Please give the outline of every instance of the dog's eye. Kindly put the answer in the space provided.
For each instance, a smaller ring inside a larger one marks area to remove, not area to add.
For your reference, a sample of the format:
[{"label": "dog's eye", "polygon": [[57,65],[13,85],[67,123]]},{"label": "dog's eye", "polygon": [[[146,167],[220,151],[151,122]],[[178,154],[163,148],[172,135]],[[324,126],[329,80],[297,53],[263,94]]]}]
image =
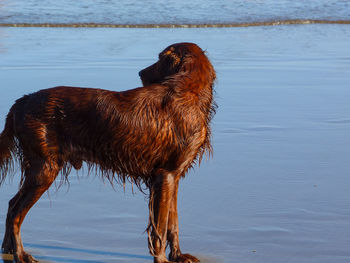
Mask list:
[{"label": "dog's eye", "polygon": [[168,57],[170,57],[173,65],[176,66],[174,65],[179,65],[181,60],[180,56],[176,55],[178,54],[173,53]]},{"label": "dog's eye", "polygon": [[165,51],[167,52],[163,52],[159,54],[159,59],[165,59],[169,57],[170,57],[171,53],[170,51]]},{"label": "dog's eye", "polygon": [[170,49],[169,49],[160,53],[159,55],[159,59],[161,63],[167,64],[168,66],[172,68],[177,67],[180,63],[181,59],[179,55],[177,54],[173,48],[172,48]]},{"label": "dog's eye", "polygon": [[166,60],[170,65],[175,66],[178,64],[179,64],[180,60],[175,54],[171,54],[173,55],[167,56]]},{"label": "dog's eye", "polygon": [[172,50],[169,50],[165,52],[165,55],[168,56],[172,55],[173,51],[172,53]]}]

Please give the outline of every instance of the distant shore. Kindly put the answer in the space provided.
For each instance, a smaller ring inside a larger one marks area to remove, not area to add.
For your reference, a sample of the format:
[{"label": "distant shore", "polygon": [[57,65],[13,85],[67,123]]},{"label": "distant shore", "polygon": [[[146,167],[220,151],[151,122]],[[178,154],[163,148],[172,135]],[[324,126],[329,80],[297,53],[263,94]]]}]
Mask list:
[{"label": "distant shore", "polygon": [[350,20],[327,20],[305,19],[293,19],[289,20],[285,20],[265,21],[256,22],[234,23],[226,23],[204,24],[125,24],[91,23],[0,23],[0,27],[54,27],[91,28],[216,28],[243,27],[266,26],[286,25],[307,24],[350,24]]}]

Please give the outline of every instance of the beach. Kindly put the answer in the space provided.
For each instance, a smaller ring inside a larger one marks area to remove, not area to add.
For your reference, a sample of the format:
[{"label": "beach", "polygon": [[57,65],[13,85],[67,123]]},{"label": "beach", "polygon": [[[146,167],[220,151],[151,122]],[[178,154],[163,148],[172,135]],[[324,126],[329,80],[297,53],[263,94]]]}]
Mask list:
[{"label": "beach", "polygon": [[[182,250],[198,257],[202,262],[243,263],[331,263],[350,263],[350,164],[349,160],[350,152],[350,29],[349,25],[287,25],[283,26],[232,28],[128,28],[0,28],[0,129],[2,130],[7,112],[17,98],[38,90],[61,85],[98,88],[119,91],[141,86],[138,71],[157,61],[158,53],[170,44],[183,41],[194,42],[206,51],[217,72],[215,99],[219,107],[212,123],[214,156],[192,169],[180,183],[179,202],[180,237]],[[88,178],[84,170],[70,172],[69,185],[64,185],[57,190],[54,184],[29,212],[22,226],[22,237],[25,249],[42,262],[154,262],[148,253],[146,228],[148,221],[148,198],[130,184],[114,187],[91,174]],[[0,189],[0,238],[4,235],[8,201],[17,192],[19,176],[19,170],[12,179],[7,179]]]}]

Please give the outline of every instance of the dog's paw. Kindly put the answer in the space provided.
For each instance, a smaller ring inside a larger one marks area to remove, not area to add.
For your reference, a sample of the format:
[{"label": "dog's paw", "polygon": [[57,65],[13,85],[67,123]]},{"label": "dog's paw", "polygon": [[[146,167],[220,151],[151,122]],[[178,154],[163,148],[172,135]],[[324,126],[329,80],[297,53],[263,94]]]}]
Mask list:
[{"label": "dog's paw", "polygon": [[29,263],[38,263],[39,261],[37,260],[31,255],[25,252],[23,252],[23,256],[24,262]]},{"label": "dog's paw", "polygon": [[173,261],[175,262],[182,263],[196,263],[201,261],[197,258],[189,254],[180,254],[180,255],[176,257]]}]

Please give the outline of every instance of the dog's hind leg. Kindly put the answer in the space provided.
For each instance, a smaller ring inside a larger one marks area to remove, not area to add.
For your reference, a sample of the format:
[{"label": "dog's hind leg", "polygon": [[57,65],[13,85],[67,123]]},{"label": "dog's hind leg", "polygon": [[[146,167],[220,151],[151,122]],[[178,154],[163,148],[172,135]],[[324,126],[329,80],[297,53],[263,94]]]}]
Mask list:
[{"label": "dog's hind leg", "polygon": [[18,193],[10,200],[9,205],[6,223],[6,230],[2,245],[3,254],[13,254],[15,262],[37,262],[33,257],[24,251],[20,231],[21,225],[26,215],[29,210],[50,186],[57,176],[59,171],[59,166],[55,163],[50,163],[43,161],[38,161],[37,159],[34,161],[29,161],[24,173],[24,181]]}]

